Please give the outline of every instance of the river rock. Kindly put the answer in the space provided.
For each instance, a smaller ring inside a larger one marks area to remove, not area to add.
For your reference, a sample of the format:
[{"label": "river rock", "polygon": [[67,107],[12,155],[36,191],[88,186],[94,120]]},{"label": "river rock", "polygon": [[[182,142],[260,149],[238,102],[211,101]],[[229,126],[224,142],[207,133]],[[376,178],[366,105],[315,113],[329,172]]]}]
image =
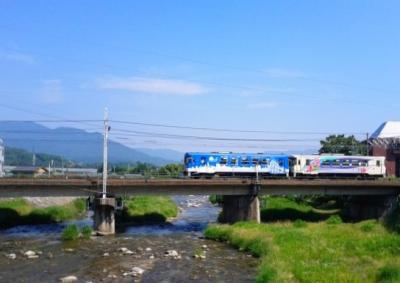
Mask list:
[{"label": "river rock", "polygon": [[75,276],[65,276],[67,277],[63,277],[59,279],[59,282],[64,283],[73,283],[78,281],[77,277]]},{"label": "river rock", "polygon": [[103,254],[103,257],[108,257],[109,255],[109,253],[107,252]]},{"label": "river rock", "polygon": [[153,250],[149,247],[148,247],[144,250],[148,251],[152,251]]},{"label": "river rock", "polygon": [[118,252],[119,251],[123,253],[127,251],[128,249],[126,247],[123,247],[119,248]]},{"label": "river rock", "polygon": [[37,254],[33,251],[29,250],[25,252],[24,255],[27,256],[27,257],[36,255]]},{"label": "river rock", "polygon": [[181,257],[177,251],[175,250],[169,250],[165,252],[164,256],[169,257],[176,259],[180,259]]},{"label": "river rock", "polygon": [[118,250],[123,253],[125,255],[131,255],[135,253],[133,252],[127,248],[125,247],[123,247]]},{"label": "river rock", "polygon": [[139,267],[133,267],[132,270],[132,276],[137,277],[135,276],[141,275],[143,274],[145,270]]},{"label": "river rock", "polygon": [[9,253],[11,254],[7,254],[6,257],[13,260],[17,258],[15,257],[17,257],[15,253]]},{"label": "river rock", "polygon": [[25,252],[24,255],[29,259],[34,259],[39,258],[39,256],[36,252],[29,250]]}]

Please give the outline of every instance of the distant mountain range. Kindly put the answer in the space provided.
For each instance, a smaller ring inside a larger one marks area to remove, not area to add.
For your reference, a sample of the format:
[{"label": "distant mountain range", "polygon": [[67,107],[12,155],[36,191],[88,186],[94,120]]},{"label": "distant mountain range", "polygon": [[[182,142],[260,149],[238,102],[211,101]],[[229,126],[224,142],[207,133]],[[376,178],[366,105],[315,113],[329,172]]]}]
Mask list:
[{"label": "distant mountain range", "polygon": [[[95,163],[102,162],[103,150],[103,136],[99,133],[92,133],[82,130],[74,128],[63,127],[51,129],[40,124],[32,122],[10,122],[2,121],[0,124],[0,136],[7,147],[23,149],[29,152],[43,153],[61,156],[76,162],[87,163]],[[117,142],[109,140],[109,161],[112,163],[129,163],[144,162],[156,165],[163,165],[174,162],[179,162],[183,160],[183,153],[167,149],[134,149]]]}]

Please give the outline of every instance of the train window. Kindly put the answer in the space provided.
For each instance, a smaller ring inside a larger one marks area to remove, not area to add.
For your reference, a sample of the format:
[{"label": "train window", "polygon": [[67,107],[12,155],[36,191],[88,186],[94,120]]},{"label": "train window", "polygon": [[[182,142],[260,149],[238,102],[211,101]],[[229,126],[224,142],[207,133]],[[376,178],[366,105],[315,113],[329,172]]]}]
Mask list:
[{"label": "train window", "polygon": [[306,161],[306,165],[309,166],[311,163],[311,159],[307,159]]},{"label": "train window", "polygon": [[350,161],[349,160],[345,160],[342,162],[342,166],[350,166]]},{"label": "train window", "polygon": [[301,160],[299,158],[298,163],[298,165],[301,165]]},{"label": "train window", "polygon": [[283,167],[284,165],[284,161],[283,160],[279,160],[278,162],[279,166]]},{"label": "train window", "polygon": [[263,165],[268,165],[269,163],[269,159],[263,158],[260,163]]},{"label": "train window", "polygon": [[330,166],[331,164],[330,160],[323,160],[321,163],[322,166]]},{"label": "train window", "polygon": [[221,156],[220,163],[222,165],[226,165],[228,161],[228,158],[224,156],[222,158]]},{"label": "train window", "polygon": [[241,160],[242,165],[248,165],[249,163],[249,159],[248,161],[247,157],[243,157]]},{"label": "train window", "polygon": [[357,160],[353,160],[352,159],[351,164],[353,167],[358,167],[359,165],[359,161]]},{"label": "train window", "polygon": [[335,159],[335,160],[332,161],[332,165],[335,166],[340,166],[340,160]]},{"label": "train window", "polygon": [[191,157],[187,157],[185,163],[188,164],[189,164],[193,162],[193,158]]},{"label": "train window", "polygon": [[376,166],[380,167],[381,165],[381,161],[379,160],[376,161]]},{"label": "train window", "polygon": [[237,161],[238,160],[234,157],[232,157],[231,160],[231,165],[236,165]]},{"label": "train window", "polygon": [[257,165],[259,162],[260,161],[256,158],[255,157],[252,161],[253,166],[254,165]]},{"label": "train window", "polygon": [[360,166],[363,167],[367,167],[368,166],[368,162],[364,160],[360,162]]}]

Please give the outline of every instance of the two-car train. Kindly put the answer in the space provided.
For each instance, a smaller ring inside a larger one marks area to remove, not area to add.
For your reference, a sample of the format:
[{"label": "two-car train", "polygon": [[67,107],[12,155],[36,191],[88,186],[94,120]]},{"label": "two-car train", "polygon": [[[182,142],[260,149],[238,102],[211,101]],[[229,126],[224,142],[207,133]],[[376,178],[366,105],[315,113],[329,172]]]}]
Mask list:
[{"label": "two-car train", "polygon": [[296,178],[309,177],[372,177],[374,178],[386,176],[385,157],[367,156],[322,155],[275,155],[260,153],[253,154],[249,153],[215,152],[211,153],[191,152],[185,154],[184,162],[185,164],[185,175],[192,177],[236,176],[257,176],[261,178],[276,177],[292,177]]}]

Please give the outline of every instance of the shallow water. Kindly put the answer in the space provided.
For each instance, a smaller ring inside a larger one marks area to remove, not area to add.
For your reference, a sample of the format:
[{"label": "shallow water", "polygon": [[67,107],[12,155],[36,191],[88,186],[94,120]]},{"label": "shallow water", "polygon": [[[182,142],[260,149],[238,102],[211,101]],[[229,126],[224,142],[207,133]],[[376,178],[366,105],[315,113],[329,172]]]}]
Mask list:
[{"label": "shallow water", "polygon": [[[72,243],[62,243],[59,239],[60,232],[69,223],[47,225],[23,226],[11,228],[0,233],[0,282],[56,282],[61,277],[71,275],[77,276],[80,282],[226,282],[252,282],[255,276],[258,260],[245,253],[240,253],[224,244],[206,240],[202,236],[202,232],[208,223],[215,221],[219,212],[218,208],[209,203],[207,197],[174,197],[175,201],[179,204],[181,211],[179,217],[170,224],[164,225],[133,227],[127,227],[124,232],[112,237],[95,237],[91,239]],[[131,271],[132,267],[139,267],[144,270],[144,274],[134,277],[123,274]],[[40,252],[39,258],[33,259],[28,259],[22,254],[28,250]],[[167,250],[175,250],[178,254],[178,258],[169,257],[164,255]],[[74,221],[79,225],[92,225],[89,218],[84,220]],[[118,250],[123,247],[129,249],[133,254],[125,255]],[[205,255],[206,259],[194,258],[199,251]],[[13,260],[5,256],[11,253],[15,253],[17,258]]]}]

